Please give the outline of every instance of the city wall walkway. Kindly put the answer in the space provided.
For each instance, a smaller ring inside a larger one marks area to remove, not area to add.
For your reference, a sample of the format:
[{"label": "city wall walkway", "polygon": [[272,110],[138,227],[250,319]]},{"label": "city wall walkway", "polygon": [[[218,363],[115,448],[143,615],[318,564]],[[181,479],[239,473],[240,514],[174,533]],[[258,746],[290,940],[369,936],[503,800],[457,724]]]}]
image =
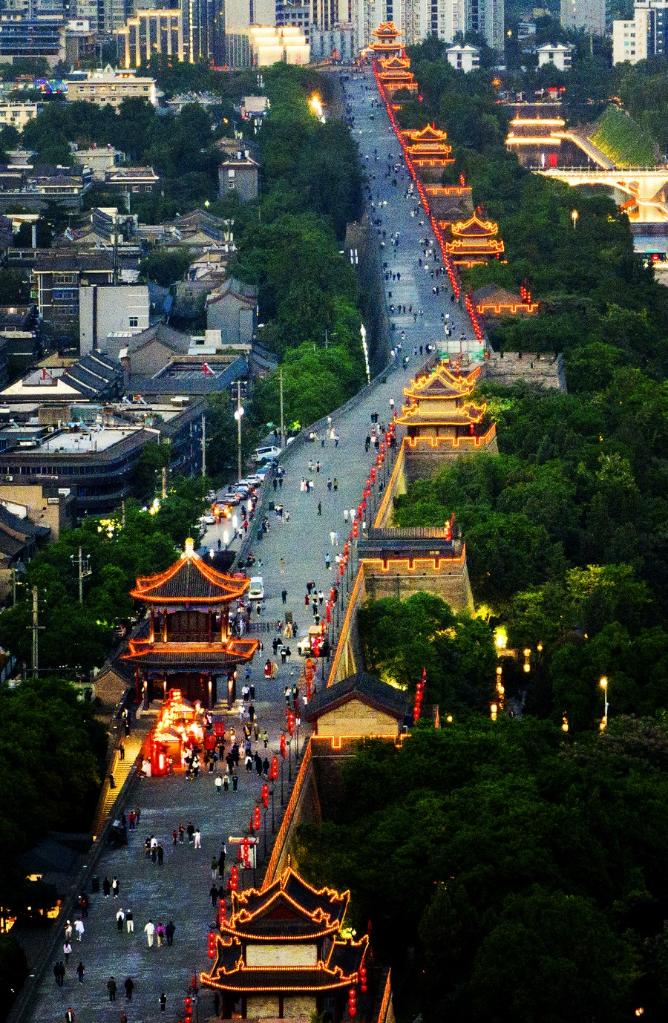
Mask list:
[{"label": "city wall walkway", "polygon": [[[238,793],[217,794],[210,774],[189,783],[182,774],[164,778],[140,780],[131,799],[141,810],[139,825],[125,848],[103,850],[97,872],[100,878],[118,876],[122,890],[118,900],[93,894],[82,944],[75,941],[63,989],[55,986],[51,963],[40,985],[31,1019],[41,1023],[60,1021],[69,1005],[75,1010],[77,1023],[117,1023],[124,1008],[130,1023],[162,1019],[170,1022],[180,1017],[190,976],[206,965],[207,932],[215,917],[209,894],[211,883],[210,862],[228,836],[245,834],[262,780],[241,770]],[[400,408],[403,388],[427,356],[413,355],[413,349],[442,337],[441,311],[449,312],[455,339],[471,328],[458,304],[451,303],[447,278],[440,277],[441,294],[432,295],[432,278],[417,263],[423,251],[419,240],[431,236],[430,227],[409,213],[418,203],[404,198],[409,179],[403,167],[397,174],[397,186],[383,176],[387,158],[400,165],[401,154],[369,74],[347,84],[346,95],[354,110],[353,130],[371,180],[374,203],[387,202],[379,212],[388,236],[399,231],[399,245],[396,249],[386,242],[383,257],[391,271],[401,273],[401,284],[387,282],[385,290],[393,292],[392,301],[423,309],[422,316],[395,316],[397,338],[405,330],[403,354],[409,356],[408,366],[391,369],[332,421],[340,442],[298,443],[284,455],[285,481],[275,497],[289,514],[288,522],[269,513],[270,529],[262,540],[253,539],[252,548],[257,560],[253,573],[265,579],[266,607],[261,620],[275,621],[291,610],[301,636],[314,619],[304,604],[305,585],[311,580],[327,594],[336,574],[325,567],[325,554],[336,555],[329,532],[338,532],[342,544],[348,533],[342,510],[356,508],[375,453],[363,450],[373,412],[378,412],[380,423],[388,423],[391,398]],[[302,659],[296,655],[296,641],[289,641],[293,654],[272,682],[264,679],[262,670],[274,632],[269,632],[252,668],[258,718],[270,733],[270,754],[277,752],[279,735],[284,723],[284,685],[298,678]],[[149,919],[177,925],[173,947],[148,948],[143,929]],[[172,830],[191,821],[202,830],[202,849],[172,843]],[[143,840],[154,833],[166,848],[162,868],[144,857]],[[134,911],[135,935],[116,930],[115,914],[119,906]],[[198,1004],[199,1022],[213,1016],[212,996],[206,991]],[[136,984],[132,1002],[126,1003],[122,982],[130,975]],[[118,983],[117,1002],[108,1001],[106,982],[112,974]],[[313,493],[300,493],[300,478],[314,479]],[[75,971],[80,958],[86,967],[84,983],[79,985]],[[167,1013],[159,1013],[160,992],[167,994]],[[338,492],[327,490],[327,477],[338,480]],[[280,783],[276,788],[276,823],[280,801]],[[217,535],[212,528],[209,539],[213,546]],[[287,590],[287,604],[282,603],[281,590]],[[228,869],[233,851],[228,844]],[[271,813],[267,824],[271,840]]]}]

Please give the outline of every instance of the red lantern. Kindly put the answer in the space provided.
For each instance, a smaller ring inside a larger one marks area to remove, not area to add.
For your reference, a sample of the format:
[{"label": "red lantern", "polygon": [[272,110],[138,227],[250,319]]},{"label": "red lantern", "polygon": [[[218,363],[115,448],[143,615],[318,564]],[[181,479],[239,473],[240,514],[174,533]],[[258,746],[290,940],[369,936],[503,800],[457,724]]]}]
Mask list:
[{"label": "red lantern", "polygon": [[348,994],[348,1013],[351,1018],[355,1017],[357,1013],[356,989],[350,986]]},{"label": "red lantern", "polygon": [[286,715],[287,721],[287,729],[290,736],[294,735],[295,727],[295,714],[290,710],[288,710]]},{"label": "red lantern", "polygon": [[238,869],[236,865],[231,867],[230,878],[230,889],[234,892],[238,891]]},{"label": "red lantern", "polygon": [[367,984],[367,973],[366,966],[362,965],[359,972],[360,980],[360,989],[362,994],[366,994],[368,989]]},{"label": "red lantern", "polygon": [[325,615],[327,624],[328,623],[330,623],[332,614],[331,610],[331,606],[330,602],[327,602],[326,607]]},{"label": "red lantern", "polygon": [[216,936],[214,932],[210,931],[208,935],[207,951],[209,959],[214,959],[216,954]]},{"label": "red lantern", "polygon": [[241,859],[242,863],[245,868],[249,867],[250,863],[250,843],[248,838],[245,836],[240,845]]},{"label": "red lantern", "polygon": [[279,746],[281,757],[284,758],[287,756],[287,752],[286,739],[284,734],[281,734]]},{"label": "red lantern", "polygon": [[356,538],[358,537],[359,530],[357,521],[356,521],[353,526],[353,537]]},{"label": "red lantern", "polygon": [[266,810],[269,804],[269,787],[266,783],[262,785],[261,794],[261,800],[263,805]]},{"label": "red lantern", "polygon": [[270,781],[276,781],[278,777],[279,769],[278,758],[275,754],[272,758],[269,775]]},{"label": "red lantern", "polygon": [[257,804],[253,811],[253,825],[255,831],[259,831],[261,827],[261,812],[260,808]]},{"label": "red lantern", "polygon": [[193,1004],[192,999],[189,995],[184,998],[184,1023],[192,1023],[192,1012]]}]

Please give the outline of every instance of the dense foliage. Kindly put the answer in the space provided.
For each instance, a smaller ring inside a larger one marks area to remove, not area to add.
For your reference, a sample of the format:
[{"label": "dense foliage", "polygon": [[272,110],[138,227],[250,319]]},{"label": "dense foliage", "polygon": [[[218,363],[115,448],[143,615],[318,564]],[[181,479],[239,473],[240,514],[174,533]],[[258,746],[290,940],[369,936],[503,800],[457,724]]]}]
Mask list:
[{"label": "dense foliage", "polygon": [[495,653],[491,632],[486,623],[465,613],[456,614],[441,598],[419,592],[405,601],[390,598],[368,603],[359,610],[358,625],[366,669],[391,684],[413,687],[420,678],[422,669],[426,669],[429,687],[429,702],[438,705],[442,715],[455,715],[472,710],[485,710],[493,697],[495,676]]},{"label": "dense foliage", "polygon": [[419,729],[400,751],[385,742],[369,743],[344,768],[343,789],[325,824],[301,826],[295,851],[300,868],[312,879],[352,890],[355,925],[364,931],[370,919],[375,952],[392,966],[399,1017],[412,1020],[419,1011],[427,1023],[448,1019],[464,1023],[623,1023],[641,1005],[648,1020],[666,1019],[668,940],[663,923],[668,892],[663,860],[668,833],[664,808],[668,793],[668,730],[665,723],[619,720],[605,737],[566,740],[556,728],[530,719],[492,723],[478,720],[437,731]]},{"label": "dense foliage", "polygon": [[602,152],[619,167],[631,166],[633,167],[655,165],[657,158],[657,148],[651,136],[645,131],[630,117],[614,105],[610,105],[605,110],[589,137]]},{"label": "dense foliage", "polygon": [[[40,668],[45,671],[62,671],[86,677],[91,668],[102,665],[115,639],[115,628],[134,613],[129,591],[137,575],[160,571],[173,562],[177,548],[182,546],[203,506],[204,481],[176,481],[170,485],[170,493],[156,514],[150,514],[134,501],[127,501],[123,514],[120,510],[103,524],[96,518],[86,518],[78,528],[65,531],[59,540],[40,553],[30,562],[24,579],[18,587],[18,603],[0,613],[0,644],[30,666],[31,587],[38,587],[41,631],[39,642]],[[91,577],[85,584],[84,604],[78,604],[78,574],[76,562],[79,548],[90,559]],[[144,479],[144,486],[153,478],[152,494],[156,492],[157,463]]]}]

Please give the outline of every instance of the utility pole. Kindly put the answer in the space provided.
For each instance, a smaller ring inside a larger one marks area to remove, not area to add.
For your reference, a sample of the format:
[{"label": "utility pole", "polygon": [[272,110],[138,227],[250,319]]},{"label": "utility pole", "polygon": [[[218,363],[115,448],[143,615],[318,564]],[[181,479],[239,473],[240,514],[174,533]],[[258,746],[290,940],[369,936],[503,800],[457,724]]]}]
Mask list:
[{"label": "utility pole", "polygon": [[161,498],[164,500],[167,496],[167,467],[163,466],[161,473]]},{"label": "utility pole", "polygon": [[280,415],[280,444],[281,448],[285,448],[285,435],[284,412],[283,372],[282,368],[279,368],[279,393]]},{"label": "utility pole", "polygon": [[201,474],[204,478],[206,475],[206,418],[203,412],[201,419],[201,453],[202,457],[201,470]]},{"label": "utility pole", "polygon": [[78,581],[78,595],[79,603],[83,604],[83,582],[85,578],[89,577],[92,573],[88,565],[88,555],[85,561],[81,545],[79,547],[76,559],[72,556],[71,560],[75,562],[77,567]]},{"label": "utility pole", "polygon": [[32,631],[32,674],[34,678],[38,678],[39,668],[39,644],[38,640],[40,628],[39,621],[38,588],[33,585],[32,592],[32,624],[30,627]]}]

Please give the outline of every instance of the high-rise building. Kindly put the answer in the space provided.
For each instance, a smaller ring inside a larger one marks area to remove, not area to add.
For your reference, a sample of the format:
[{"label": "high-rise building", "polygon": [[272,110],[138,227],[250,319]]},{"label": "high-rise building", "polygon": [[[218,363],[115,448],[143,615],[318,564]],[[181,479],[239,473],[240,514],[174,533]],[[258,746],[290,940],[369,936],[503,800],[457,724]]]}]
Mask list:
[{"label": "high-rise building", "polygon": [[628,62],[634,64],[641,60],[668,55],[668,0],[636,0],[633,19],[625,20],[614,20],[613,25],[613,64]]},{"label": "high-rise building", "polygon": [[119,66],[126,68],[138,68],[155,54],[173,57],[180,62],[184,60],[184,43],[181,11],[172,9],[158,9],[154,10],[140,10],[132,17],[128,19],[124,27],[116,31]]},{"label": "high-rise building", "polygon": [[607,32],[609,21],[607,0],[561,0],[560,13],[560,19],[562,27],[567,30],[583,30],[588,33],[604,36]]},{"label": "high-rise building", "polygon": [[359,48],[369,45],[373,29],[380,23],[392,20],[402,34],[404,45],[412,45],[418,43],[430,36],[435,36],[450,44],[458,33],[477,32],[485,39],[487,45],[498,51],[504,51],[504,0],[352,0],[352,19]]},{"label": "high-rise building", "polygon": [[504,35],[505,31],[504,20],[504,0],[465,0],[465,15],[466,31],[478,33],[491,48],[502,53],[504,49]]}]

